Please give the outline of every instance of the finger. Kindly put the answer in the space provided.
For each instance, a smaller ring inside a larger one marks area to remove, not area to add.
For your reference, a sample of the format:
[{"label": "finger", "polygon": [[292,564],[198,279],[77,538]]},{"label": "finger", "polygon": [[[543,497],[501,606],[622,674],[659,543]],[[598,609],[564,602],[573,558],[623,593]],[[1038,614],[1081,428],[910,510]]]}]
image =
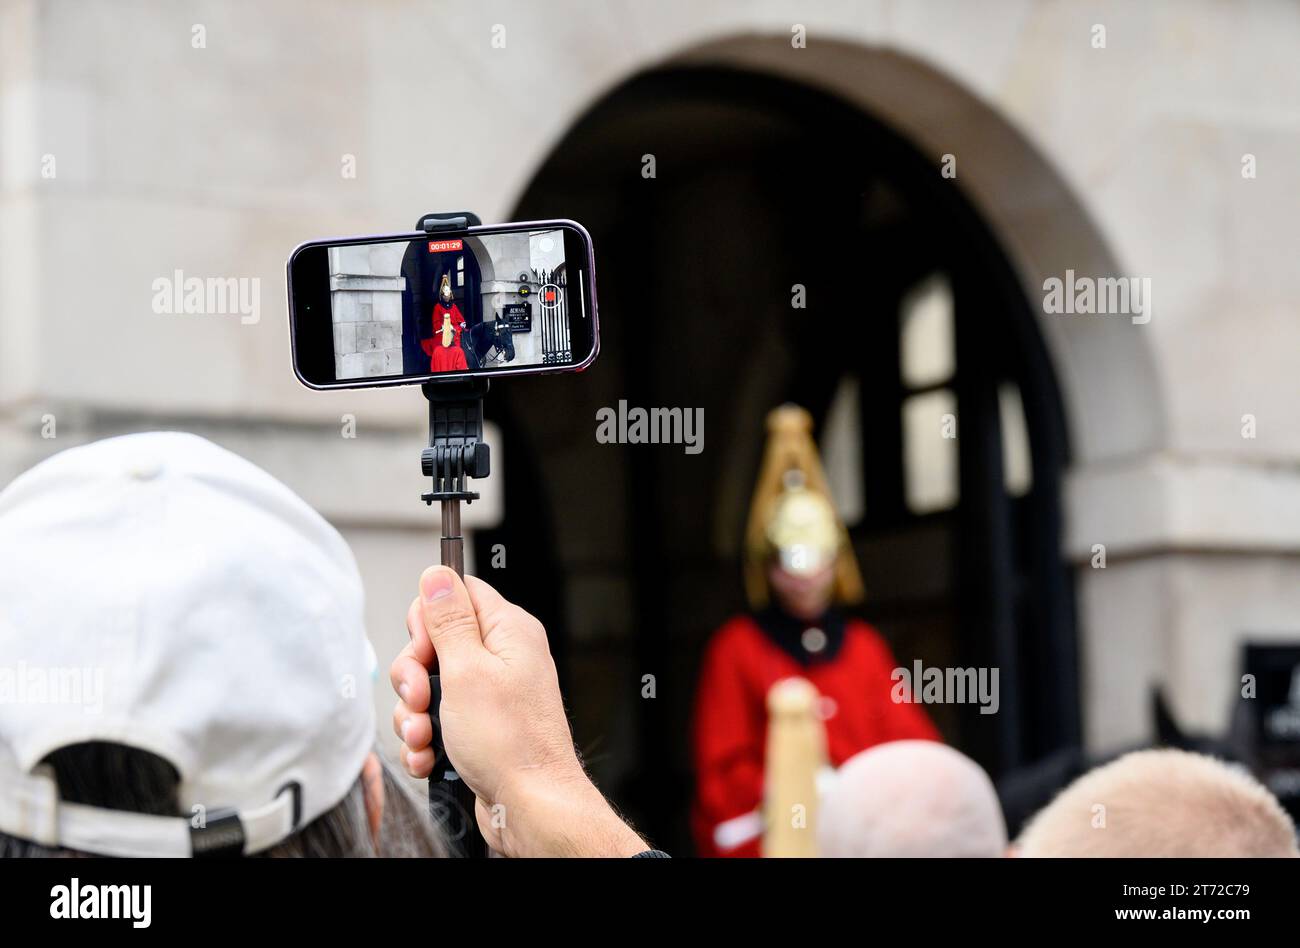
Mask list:
[{"label": "finger", "polygon": [[390,680],[395,692],[412,713],[428,712],[430,699],[430,689],[428,677],[428,670],[404,649],[390,666]]},{"label": "finger", "polygon": [[432,750],[428,748],[417,751],[412,751],[403,745],[399,750],[399,759],[406,772],[413,777],[422,779],[428,777],[432,771],[434,763],[434,755]]},{"label": "finger", "polygon": [[393,730],[410,751],[418,751],[430,746],[432,738],[432,725],[428,714],[423,711],[414,711],[400,699],[395,705],[393,715]]},{"label": "finger", "polygon": [[413,656],[423,665],[431,671],[436,667],[436,656],[431,642],[424,628],[423,611],[420,597],[416,596],[412,601],[408,609],[406,621]]},{"label": "finger", "polygon": [[454,677],[469,664],[486,652],[482,640],[478,619],[465,584],[453,570],[444,566],[434,566],[425,570],[420,581],[424,626],[444,673]]}]

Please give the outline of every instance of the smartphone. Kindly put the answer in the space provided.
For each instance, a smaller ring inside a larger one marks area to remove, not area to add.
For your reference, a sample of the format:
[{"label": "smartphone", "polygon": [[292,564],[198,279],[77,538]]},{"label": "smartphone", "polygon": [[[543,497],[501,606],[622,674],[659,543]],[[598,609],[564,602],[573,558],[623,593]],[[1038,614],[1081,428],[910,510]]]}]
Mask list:
[{"label": "smartphone", "polygon": [[294,371],[302,384],[315,389],[376,387],[475,377],[579,371],[590,365],[598,355],[599,341],[592,241],[586,230],[573,220],[542,221],[470,226],[454,230],[312,240],[294,248],[287,265],[288,302]]}]

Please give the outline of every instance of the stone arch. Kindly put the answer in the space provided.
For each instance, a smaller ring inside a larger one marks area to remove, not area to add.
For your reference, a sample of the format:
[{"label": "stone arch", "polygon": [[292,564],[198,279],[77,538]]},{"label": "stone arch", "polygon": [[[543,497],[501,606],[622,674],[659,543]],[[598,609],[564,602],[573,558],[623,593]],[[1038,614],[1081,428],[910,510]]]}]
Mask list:
[{"label": "stone arch", "polygon": [[[1169,425],[1147,327],[1119,318],[1048,315],[1042,310],[1043,281],[1071,270],[1080,275],[1126,275],[1101,229],[1063,175],[1026,135],[976,93],[929,62],[908,52],[841,39],[819,38],[816,56],[792,48],[786,35],[731,35],[701,43],[623,73],[609,88],[640,73],[676,66],[723,67],[779,77],[831,94],[891,126],[921,152],[932,157],[937,175],[944,155],[957,157],[956,184],[984,218],[1013,264],[1027,299],[1031,302],[1061,386],[1074,468],[1140,457],[1164,448]],[[523,189],[552,157],[548,152],[520,178]],[[608,87],[576,113],[580,116],[604,97]]]},{"label": "stone arch", "polygon": [[[1073,269],[1078,274],[1117,275],[1125,273],[1101,231],[1070,186],[1034,144],[995,109],[934,66],[905,53],[837,40],[819,39],[817,56],[792,55],[788,38],[747,36],[704,43],[675,57],[677,62],[733,66],[771,73],[820,88],[860,107],[891,125],[923,152],[933,156],[937,173],[943,154],[957,156],[956,180],[992,228],[1016,269],[1028,299],[1042,300],[1044,280]],[[1145,454],[1163,447],[1165,409],[1149,340],[1142,327],[1122,318],[1048,315],[1036,305],[1039,326],[1051,354],[1063,393],[1075,465]]]}]

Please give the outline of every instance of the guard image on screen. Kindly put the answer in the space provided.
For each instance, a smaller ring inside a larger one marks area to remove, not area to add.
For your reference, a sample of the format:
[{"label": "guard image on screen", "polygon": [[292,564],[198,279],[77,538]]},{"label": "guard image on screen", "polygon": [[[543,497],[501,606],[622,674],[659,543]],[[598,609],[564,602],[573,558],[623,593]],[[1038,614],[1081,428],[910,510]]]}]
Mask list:
[{"label": "guard image on screen", "polygon": [[563,234],[559,229],[451,238],[436,237],[408,243],[351,244],[329,248],[330,309],[333,327],[335,376],[337,380],[470,371],[495,366],[560,365],[573,361],[566,305],[567,277]]},{"label": "guard image on screen", "polygon": [[416,383],[440,378],[577,371],[589,365],[598,351],[593,260],[589,235],[576,222],[556,220],[313,241],[296,247],[288,263],[290,320],[295,369],[301,381],[314,388],[359,387]]}]

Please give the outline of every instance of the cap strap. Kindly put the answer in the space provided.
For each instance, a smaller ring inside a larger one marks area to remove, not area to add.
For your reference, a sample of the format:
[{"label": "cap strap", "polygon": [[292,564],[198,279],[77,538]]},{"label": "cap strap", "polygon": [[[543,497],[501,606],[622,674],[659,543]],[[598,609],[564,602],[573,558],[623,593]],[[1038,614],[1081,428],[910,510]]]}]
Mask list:
[{"label": "cap strap", "polygon": [[58,846],[83,852],[120,857],[187,857],[191,855],[188,820],[183,818],[156,816],[68,803],[58,803],[57,815],[59,831]]},{"label": "cap strap", "polygon": [[298,808],[298,785],[292,784],[271,803],[244,813],[224,809],[207,818],[204,827],[195,828],[186,817],[155,816],[60,801],[55,781],[48,774],[29,774],[5,767],[8,772],[0,776],[0,831],[51,848],[65,848],[98,855],[128,857],[189,857],[231,852],[244,855],[260,852],[280,842],[294,831]]},{"label": "cap strap", "polygon": [[300,810],[298,797],[299,789],[297,783],[291,783],[269,804],[246,812],[237,814],[244,831],[244,854],[248,855],[263,851],[282,841],[294,831]]},{"label": "cap strap", "polygon": [[0,775],[0,831],[50,847],[58,846],[58,791],[54,781],[46,777],[15,773]]}]

